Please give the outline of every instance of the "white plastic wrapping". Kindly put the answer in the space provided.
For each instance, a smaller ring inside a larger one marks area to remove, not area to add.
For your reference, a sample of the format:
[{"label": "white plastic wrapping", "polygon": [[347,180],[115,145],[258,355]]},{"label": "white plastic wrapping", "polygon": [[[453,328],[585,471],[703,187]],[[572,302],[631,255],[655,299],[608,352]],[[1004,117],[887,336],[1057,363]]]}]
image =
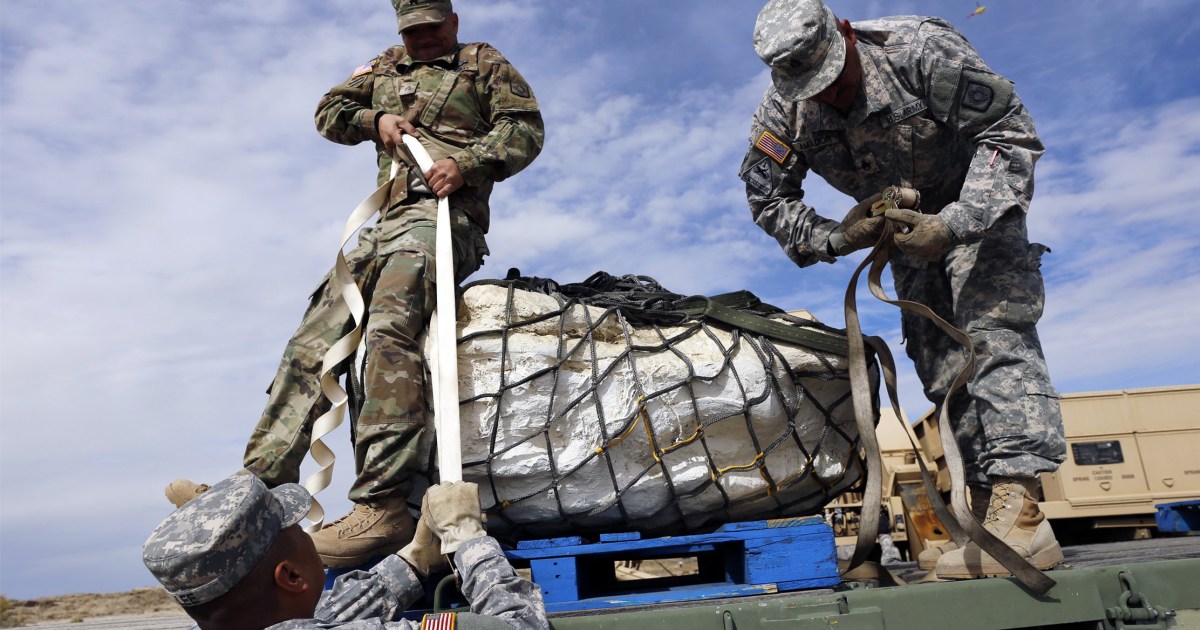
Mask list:
[{"label": "white plastic wrapping", "polygon": [[[719,522],[811,514],[862,475],[850,441],[857,435],[843,357],[775,341],[765,345],[760,338],[698,323],[667,328],[635,327],[615,313],[580,305],[536,323],[505,328],[562,309],[555,296],[516,290],[510,307],[507,287],[476,284],[465,293],[459,316],[459,381],[460,405],[464,479],[478,483],[490,531],[537,533],[589,530],[683,531]],[[429,451],[432,428],[426,432],[425,453]]]}]

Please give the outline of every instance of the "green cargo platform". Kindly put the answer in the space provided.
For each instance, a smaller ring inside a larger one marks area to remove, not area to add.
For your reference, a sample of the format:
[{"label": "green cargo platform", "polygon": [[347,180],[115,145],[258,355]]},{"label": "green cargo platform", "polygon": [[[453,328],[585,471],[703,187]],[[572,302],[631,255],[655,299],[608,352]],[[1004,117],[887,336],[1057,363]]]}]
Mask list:
[{"label": "green cargo platform", "polygon": [[[1049,573],[1058,583],[1044,598],[1031,595],[1013,579],[991,579],[934,583],[920,583],[878,588],[855,588],[860,584],[848,583],[838,588],[737,598],[697,603],[651,606],[617,611],[593,610],[551,615],[552,626],[557,629],[673,628],[691,630],[813,629],[838,630],[957,629],[972,630],[1040,628],[1102,630],[1124,628],[1163,628],[1200,629],[1200,537],[1185,537],[1065,547],[1066,565]],[[894,573],[906,579],[923,575],[911,562],[891,567]]]}]

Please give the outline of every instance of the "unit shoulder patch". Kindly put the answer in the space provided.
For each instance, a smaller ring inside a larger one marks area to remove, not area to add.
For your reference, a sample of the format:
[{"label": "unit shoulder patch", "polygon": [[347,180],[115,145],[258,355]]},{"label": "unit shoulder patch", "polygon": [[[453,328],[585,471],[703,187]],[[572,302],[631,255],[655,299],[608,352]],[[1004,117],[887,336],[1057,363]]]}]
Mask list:
[{"label": "unit shoulder patch", "polygon": [[764,130],[755,142],[754,146],[765,153],[779,164],[783,164],[792,151],[791,147],[784,143],[776,136],[768,130]]},{"label": "unit shoulder patch", "polygon": [[991,105],[994,96],[994,92],[992,88],[980,82],[969,80],[966,84],[961,102],[962,106],[981,112],[986,112]]},{"label": "unit shoulder patch", "polygon": [[980,124],[993,122],[1003,117],[1012,98],[1013,92],[1012,83],[1004,78],[990,73],[963,67],[961,81],[959,102],[959,115],[962,119]]},{"label": "unit shoulder patch", "polygon": [[771,194],[774,189],[772,167],[767,157],[763,157],[741,173],[741,177],[751,189],[761,195],[766,196]]},{"label": "unit shoulder patch", "polygon": [[531,91],[528,85],[523,81],[515,78],[510,81],[510,91],[516,96],[523,98],[529,98],[531,95]]}]

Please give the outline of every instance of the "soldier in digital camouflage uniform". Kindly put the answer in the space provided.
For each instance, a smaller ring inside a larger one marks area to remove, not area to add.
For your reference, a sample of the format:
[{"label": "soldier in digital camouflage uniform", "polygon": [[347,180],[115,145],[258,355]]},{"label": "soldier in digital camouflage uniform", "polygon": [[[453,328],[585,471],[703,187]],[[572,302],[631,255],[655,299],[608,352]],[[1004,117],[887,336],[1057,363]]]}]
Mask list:
[{"label": "soldier in digital camouflage uniform", "polygon": [[[500,628],[549,629],[539,587],[517,575],[494,539],[487,537],[482,527],[477,486],[461,482],[431,486],[426,496],[414,540],[367,571],[354,571],[338,577],[331,590],[322,592],[326,576],[312,540],[298,525],[308,509],[312,498],[302,486],[285,483],[270,490],[257,477],[241,474],[226,479],[170,515],[151,534],[143,546],[143,563],[202,630],[229,628],[269,628],[279,630],[342,628],[350,630],[435,628],[484,629]],[[447,557],[453,557],[471,612],[427,615],[420,621],[399,619],[401,614],[425,593],[420,582],[432,573],[448,569]]]},{"label": "soldier in digital camouflage uniform", "polygon": [[[458,17],[448,0],[393,0],[404,45],[392,47],[360,67],[319,101],[315,118],[318,131],[329,140],[350,146],[367,140],[376,143],[379,184],[391,178],[394,148],[401,147],[397,179],[388,208],[373,229],[365,230],[347,260],[368,302],[363,408],[356,422],[355,463],[358,476],[349,494],[355,509],[313,536],[327,567],[354,566],[377,554],[395,551],[412,537],[413,524],[404,503],[426,412],[425,369],[417,342],[434,307],[434,241],[438,197],[449,195],[456,279],[459,283],[482,265],[490,219],[489,198],[494,184],[524,169],[541,151],[544,131],[538,105],[527,82],[497,50],[485,43],[457,43]],[[322,357],[331,344],[349,331],[353,323],[330,273],[316,292],[301,324],[285,350],[263,414],[247,446],[243,465],[270,485],[297,481],[315,420],[329,408],[318,383]],[[400,141],[403,133],[417,137],[436,163],[422,175]],[[205,487],[180,479],[168,487],[168,496],[177,506]]]},{"label": "soldier in digital camouflage uniform", "polygon": [[[818,0],[770,0],[759,14],[754,37],[755,51],[772,70],[772,83],[753,118],[749,149],[740,171],[755,222],[778,241],[799,267],[827,261],[876,244],[888,218],[905,226],[894,238],[892,268],[898,298],[923,303],[972,337],[977,363],[967,388],[950,405],[956,436],[964,457],[974,512],[984,525],[1042,569],[1061,561],[1061,550],[1036,502],[1038,473],[1055,471],[1066,456],[1057,391],[1052,387],[1036,329],[1045,301],[1040,259],[1048,248],[1028,241],[1025,217],[1033,190],[1033,166],[1043,149],[1030,116],[1008,80],[990,70],[964,37],[939,18],[904,16],[858,22],[840,21]],[[902,321],[908,350],[929,400],[939,403],[967,359],[965,351],[928,321],[904,311]],[[972,544],[949,552],[943,548],[922,558],[944,579],[1008,574],[1005,569]],[[824,218],[804,202],[803,181],[810,170],[860,203],[840,221]],[[893,209],[886,217],[870,217],[864,200],[894,184],[921,192],[921,212]]]}]

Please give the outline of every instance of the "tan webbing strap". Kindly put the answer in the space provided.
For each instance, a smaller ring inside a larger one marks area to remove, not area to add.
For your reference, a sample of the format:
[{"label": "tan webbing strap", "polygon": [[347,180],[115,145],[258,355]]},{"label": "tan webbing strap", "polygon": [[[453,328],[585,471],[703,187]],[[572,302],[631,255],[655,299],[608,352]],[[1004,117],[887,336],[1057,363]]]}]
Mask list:
[{"label": "tan webbing strap", "polygon": [[321,439],[341,425],[348,402],[348,395],[338,381],[337,367],[353,354],[362,339],[361,326],[365,309],[364,299],[346,261],[343,250],[355,233],[378,212],[385,210],[391,194],[397,168],[394,162],[391,178],[357,206],[346,222],[334,267],[334,281],[339,289],[338,294],[346,305],[354,322],[353,328],[345,335],[333,343],[323,357],[320,375],[321,392],[331,403],[330,408],[314,421],[309,452],[319,468],[302,482],[313,497],[307,518],[311,523],[304,529],[312,534],[323,527],[325,512],[316,495],[330,485],[336,457],[333,452]]},{"label": "tan webbing strap", "polygon": [[[917,302],[890,299],[883,287],[881,280],[883,270],[890,260],[890,248],[896,225],[889,220],[879,241],[854,274],[846,297],[847,333],[851,341],[851,375],[853,387],[856,360],[853,355],[856,339],[861,339],[856,309],[853,299],[860,273],[869,264],[868,286],[873,295],[879,300],[928,319],[968,351],[968,361],[956,377],[938,408],[940,436],[951,481],[951,505],[960,530],[955,536],[951,525],[947,527],[960,545],[970,540],[1006,568],[1023,584],[1038,595],[1046,593],[1056,583],[1028,562],[973,518],[967,504],[963,461],[949,421],[949,404],[952,398],[969,380],[974,371],[975,358],[973,344],[969,336],[943,319],[928,307]],[[867,517],[868,496],[863,497],[863,522]],[[855,560],[865,556],[865,550],[855,549]],[[871,469],[868,465],[868,493],[872,490],[870,475]],[[862,396],[855,394],[856,411]],[[859,547],[865,542],[860,528]],[[865,372],[865,360],[859,359],[862,364]],[[869,544],[875,542],[872,534]]]},{"label": "tan webbing strap", "polygon": [[790,325],[753,314],[737,310],[724,305],[713,299],[703,297],[703,307],[687,308],[683,311],[692,314],[701,314],[712,319],[782,341],[836,354],[840,356],[846,356],[849,349],[847,342],[836,334],[815,329]]},{"label": "tan webbing strap", "polygon": [[922,482],[933,509],[939,520],[956,541],[967,540],[966,535],[959,526],[957,520],[950,511],[937,490],[933,475],[926,466],[921,449],[908,429],[907,422],[899,412],[901,408],[898,397],[895,361],[890,349],[884,341],[877,337],[868,337],[865,342],[875,351],[880,363],[886,390],[893,409],[898,411],[894,414],[897,422],[901,424],[913,450],[922,475]]},{"label": "tan webbing strap", "polygon": [[875,411],[867,366],[864,342],[855,301],[858,279],[869,262],[868,258],[855,271],[847,289],[844,302],[847,341],[849,346],[848,356],[852,401],[866,468],[866,483],[862,499],[858,535],[853,555],[844,573],[848,572],[859,566],[876,543],[882,499],[882,462],[875,428]]}]

